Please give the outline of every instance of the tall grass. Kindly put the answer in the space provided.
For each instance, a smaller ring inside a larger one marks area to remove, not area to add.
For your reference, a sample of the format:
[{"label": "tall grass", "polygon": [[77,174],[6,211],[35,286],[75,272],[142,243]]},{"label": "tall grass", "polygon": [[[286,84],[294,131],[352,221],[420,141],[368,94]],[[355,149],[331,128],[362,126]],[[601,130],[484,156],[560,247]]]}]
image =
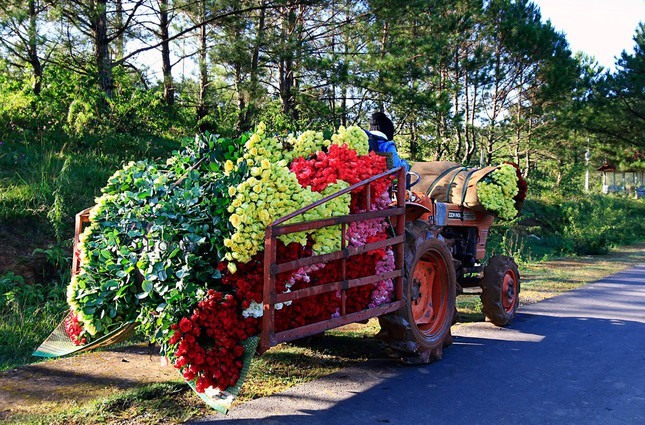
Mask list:
[{"label": "tall grass", "polygon": [[34,350],[59,323],[63,318],[68,308],[65,301],[66,286],[62,281],[51,284],[25,284],[24,279],[10,272],[0,278],[0,371],[35,361],[30,355]]},{"label": "tall grass", "polygon": [[[65,299],[66,286],[69,282],[69,262],[74,225],[74,216],[77,212],[94,204],[94,200],[109,177],[127,161],[148,158],[160,159],[169,156],[170,152],[180,146],[179,141],[154,137],[142,138],[116,134],[103,138],[88,138],[70,140],[59,137],[42,138],[38,140],[4,140],[0,147],[0,244],[9,244],[9,250],[0,250],[0,255],[13,252],[30,252],[38,246],[37,255],[45,255],[51,265],[60,271],[54,281],[28,282],[15,271],[0,270],[0,370],[32,362],[31,353],[60,322],[68,309]],[[33,258],[4,258],[6,264],[18,261],[29,266]]]},{"label": "tall grass", "polygon": [[75,140],[53,138],[30,141],[8,141],[0,145],[0,222],[9,222],[17,220],[26,219],[47,223],[52,239],[59,241],[71,237],[73,218],[76,212],[93,205],[95,197],[100,194],[100,188],[104,186],[108,177],[128,161],[149,158],[159,159],[167,157],[172,151],[180,146],[180,141],[156,137],[144,138],[117,134],[102,138],[86,138]]}]

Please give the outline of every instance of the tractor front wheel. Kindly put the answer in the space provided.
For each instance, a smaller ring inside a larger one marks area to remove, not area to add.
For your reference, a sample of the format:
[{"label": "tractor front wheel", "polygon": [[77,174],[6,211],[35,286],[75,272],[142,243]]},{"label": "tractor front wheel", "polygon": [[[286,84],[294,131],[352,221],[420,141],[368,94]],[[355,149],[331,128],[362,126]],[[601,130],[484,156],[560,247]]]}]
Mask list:
[{"label": "tractor front wheel", "polygon": [[456,278],[452,257],[444,242],[436,238],[427,223],[415,220],[406,227],[404,297],[405,305],[400,311],[380,317],[383,338],[406,363],[426,363],[441,359],[443,348],[452,342],[450,327],[453,323],[456,293]]},{"label": "tractor front wheel", "polygon": [[484,276],[481,282],[482,290],[481,298],[483,312],[492,323],[498,326],[506,326],[514,319],[519,303],[520,281],[520,276],[517,265],[512,257],[504,256],[493,256],[484,270]]}]

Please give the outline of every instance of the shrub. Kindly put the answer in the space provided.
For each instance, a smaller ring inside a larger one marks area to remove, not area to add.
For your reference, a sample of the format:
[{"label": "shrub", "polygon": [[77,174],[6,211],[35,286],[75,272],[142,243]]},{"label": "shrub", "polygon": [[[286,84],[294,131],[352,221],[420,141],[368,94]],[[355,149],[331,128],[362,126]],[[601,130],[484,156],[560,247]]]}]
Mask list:
[{"label": "shrub", "polygon": [[645,201],[615,196],[595,195],[583,195],[565,198],[559,195],[550,194],[527,199],[520,218],[508,223],[498,223],[491,230],[488,242],[489,255],[501,254],[514,256],[520,262],[571,254],[582,255],[606,254],[610,248],[617,245],[633,243],[645,239],[645,225],[640,217],[645,216]]}]

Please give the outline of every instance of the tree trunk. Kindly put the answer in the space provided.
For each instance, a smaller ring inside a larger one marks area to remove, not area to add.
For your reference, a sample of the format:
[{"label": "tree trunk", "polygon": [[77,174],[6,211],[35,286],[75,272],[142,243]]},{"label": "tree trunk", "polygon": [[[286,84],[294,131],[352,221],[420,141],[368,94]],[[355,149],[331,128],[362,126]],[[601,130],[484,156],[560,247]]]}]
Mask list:
[{"label": "tree trunk", "polygon": [[[260,94],[260,79],[259,75],[260,69],[260,50],[264,44],[265,23],[266,15],[266,0],[263,0],[260,4],[259,14],[257,17],[257,24],[254,44],[248,71],[249,75],[248,84],[242,86],[242,64],[238,63],[235,66],[235,80],[237,88],[238,103],[237,120],[235,124],[235,128],[238,133],[242,133],[251,129],[258,109],[257,105]],[[243,25],[236,30],[240,37],[244,31]]]},{"label": "tree trunk", "polygon": [[162,69],[164,84],[164,100],[166,105],[170,106],[174,105],[174,97],[175,92],[172,73],[172,65],[170,59],[170,51],[169,32],[170,22],[168,10],[168,0],[160,0],[159,4],[160,8],[160,20],[159,25],[161,42],[162,64]]},{"label": "tree trunk", "polygon": [[295,38],[297,21],[297,14],[295,6],[287,6],[284,12],[281,35],[283,40],[278,67],[279,79],[279,91],[282,104],[282,111],[285,116],[294,120],[298,119],[294,94],[296,85],[294,59],[296,49],[298,44]]},{"label": "tree trunk", "polygon": [[[386,54],[386,48],[389,32],[389,25],[388,21],[384,21],[383,25],[381,41],[380,50],[380,59],[383,60]],[[385,112],[384,104],[385,102],[384,96],[382,93],[378,93],[378,110],[381,112]],[[383,87],[383,77],[379,72],[379,87]]]},{"label": "tree trunk", "polygon": [[253,120],[257,113],[257,104],[260,91],[260,50],[264,44],[264,39],[266,12],[266,0],[262,0],[261,7],[259,13],[255,39],[255,43],[253,47],[253,53],[251,56],[251,65],[249,71],[249,87],[242,94],[238,89],[238,96],[240,96],[239,107],[236,128],[239,133],[250,130],[253,124]]},{"label": "tree trunk", "polygon": [[419,155],[419,145],[418,140],[416,120],[413,119],[411,122],[410,129],[411,134],[410,135],[409,143],[410,159],[414,161],[418,159]]},{"label": "tree trunk", "polygon": [[123,0],[115,0],[115,14],[116,14],[114,26],[119,33],[118,37],[116,39],[115,52],[115,56],[117,60],[122,58],[124,54],[125,48],[125,44],[123,26]]},{"label": "tree trunk", "polygon": [[34,77],[32,88],[35,95],[39,96],[41,91],[42,83],[42,65],[38,57],[37,32],[37,14],[35,0],[30,0],[28,5],[29,9],[28,49],[28,57],[30,65],[32,66]]},{"label": "tree trunk", "polygon": [[[529,177],[531,173],[531,163],[530,148],[530,144],[528,144],[525,153],[525,169],[523,174],[525,179],[526,178],[530,178]],[[533,123],[529,115],[529,120],[527,134],[527,140],[531,140],[532,131]],[[519,163],[518,161],[518,165],[519,167]]]},{"label": "tree trunk", "polygon": [[[460,90],[458,89],[462,71],[460,67],[460,60],[459,49],[458,45],[455,49],[454,62],[455,60],[454,69],[454,74],[455,88],[453,88],[454,116],[455,122],[460,112]],[[461,125],[455,125],[457,142],[453,156],[457,162],[461,156],[462,147],[464,143]]]},{"label": "tree trunk", "polygon": [[519,165],[521,160],[520,155],[521,142],[522,130],[521,126],[522,114],[522,102],[523,88],[523,84],[519,83],[519,88],[517,105],[516,122],[516,130],[514,151],[515,163]]},{"label": "tree trunk", "polygon": [[98,85],[101,91],[110,99],[113,95],[112,64],[110,57],[108,33],[107,10],[107,0],[97,0],[94,4],[95,9],[92,18],[92,23],[94,39],[94,56],[97,69]]},{"label": "tree trunk", "polygon": [[[206,101],[208,85],[207,48],[207,28],[205,22],[200,26],[199,39],[199,80],[198,103],[196,112],[199,131],[204,132],[208,130],[208,125],[202,121],[208,114],[208,107]],[[205,4],[202,0],[200,4],[201,10],[202,23],[206,15]]]}]

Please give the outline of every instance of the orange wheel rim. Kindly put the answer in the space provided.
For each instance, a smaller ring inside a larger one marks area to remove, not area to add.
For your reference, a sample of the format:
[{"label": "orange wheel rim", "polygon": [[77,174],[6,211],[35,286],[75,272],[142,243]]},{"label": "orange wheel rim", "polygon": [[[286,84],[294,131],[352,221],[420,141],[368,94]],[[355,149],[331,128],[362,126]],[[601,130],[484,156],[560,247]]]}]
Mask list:
[{"label": "orange wheel rim", "polygon": [[503,279],[501,295],[501,299],[503,307],[506,313],[512,313],[516,306],[517,301],[518,289],[518,282],[515,274],[512,270],[508,270],[505,274]]},{"label": "orange wheel rim", "polygon": [[412,316],[418,330],[427,336],[431,336],[441,331],[445,324],[448,313],[448,296],[449,296],[445,282],[447,278],[447,269],[445,264],[441,258],[436,254],[428,253],[418,261],[413,272],[412,300],[411,305]]}]

